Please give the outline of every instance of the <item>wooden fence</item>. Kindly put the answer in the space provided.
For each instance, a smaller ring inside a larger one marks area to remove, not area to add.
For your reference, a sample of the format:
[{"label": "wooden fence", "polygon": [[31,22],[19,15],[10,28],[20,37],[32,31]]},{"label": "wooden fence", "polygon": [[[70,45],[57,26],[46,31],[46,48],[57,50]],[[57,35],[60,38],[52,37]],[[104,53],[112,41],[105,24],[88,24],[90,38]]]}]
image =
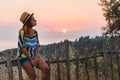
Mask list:
[{"label": "wooden fence", "polygon": [[[115,48],[117,49],[114,51],[110,50],[112,49],[106,50],[105,51],[104,47],[102,51],[99,51],[95,48],[93,52],[93,55],[89,55],[89,49],[86,48],[85,50],[84,57],[79,57],[79,54],[81,53],[75,53],[73,58],[70,58],[70,53],[69,51],[65,51],[65,56],[63,56],[67,59],[63,59],[59,58],[62,57],[58,54],[55,56],[53,57],[56,57],[56,60],[51,60],[51,54],[47,54],[46,56],[48,57],[46,61],[47,62],[49,67],[50,67],[50,73],[49,71],[50,76],[49,80],[120,80],[120,62],[119,57],[120,55],[119,48]],[[3,64],[7,67],[7,71],[8,70],[6,74],[8,74],[8,78],[7,80],[15,80],[14,77],[13,72],[13,67],[17,65],[18,74],[19,78],[17,79],[16,80],[23,80],[22,69],[22,68],[19,61],[10,58],[11,53],[12,52],[8,51],[6,57],[8,58],[4,61],[0,61],[0,65],[4,65]],[[1,73],[0,80],[6,80],[2,78],[1,78],[3,74],[2,75]],[[0,68],[0,70],[5,70],[1,68]],[[57,53],[56,50],[55,52]],[[17,75],[16,73],[15,76]]]}]

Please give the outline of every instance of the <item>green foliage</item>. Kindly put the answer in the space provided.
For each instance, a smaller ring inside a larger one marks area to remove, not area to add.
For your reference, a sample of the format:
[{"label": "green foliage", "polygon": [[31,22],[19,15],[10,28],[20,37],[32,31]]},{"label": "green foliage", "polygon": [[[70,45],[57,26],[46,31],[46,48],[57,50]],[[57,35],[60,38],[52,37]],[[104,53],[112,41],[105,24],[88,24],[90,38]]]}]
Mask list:
[{"label": "green foliage", "polygon": [[65,60],[66,58],[66,53],[69,53],[70,57],[69,55],[69,58],[73,58],[76,57],[76,54],[74,53],[78,53],[77,57],[78,56],[79,57],[84,57],[85,55],[84,56],[86,46],[89,50],[90,55],[89,53],[90,56],[92,54],[94,50],[94,46],[96,46],[98,50],[102,50],[102,45],[105,43],[106,39],[107,38],[96,36],[95,38],[91,38],[88,36],[85,37],[80,37],[77,41],[77,39],[74,41],[64,40],[66,41],[62,42],[51,44],[45,46],[41,46],[41,50],[40,51],[41,55],[48,55],[50,56],[50,60],[54,60],[52,61],[56,60],[56,57],[54,56],[59,55],[60,60]]},{"label": "green foliage", "polygon": [[103,15],[105,18],[107,23],[105,27],[103,27],[104,34],[107,35],[114,36],[119,35],[120,31],[119,32],[120,28],[120,1],[116,0],[99,0],[101,1],[100,6],[101,6],[103,11]]}]

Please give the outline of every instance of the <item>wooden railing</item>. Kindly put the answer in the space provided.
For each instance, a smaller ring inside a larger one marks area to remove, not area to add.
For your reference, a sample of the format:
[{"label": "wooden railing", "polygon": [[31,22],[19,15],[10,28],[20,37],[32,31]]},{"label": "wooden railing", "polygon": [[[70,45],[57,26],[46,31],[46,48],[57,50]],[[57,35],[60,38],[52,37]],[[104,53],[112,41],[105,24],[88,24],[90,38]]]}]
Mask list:
[{"label": "wooden railing", "polygon": [[[50,56],[51,54],[47,55],[49,54],[45,55],[48,57],[46,61],[47,62],[49,67],[50,67],[50,73],[49,71],[50,76],[49,80],[120,80],[120,62],[119,58],[120,54],[119,49],[114,50],[116,51],[109,50],[105,50],[99,51],[96,49],[94,49],[93,54],[94,55],[89,55],[89,49],[86,48],[85,50],[84,57],[81,57],[77,56],[81,53],[75,53],[74,58],[69,58],[70,54],[69,52],[65,52],[66,56],[65,55],[66,59],[60,59],[61,56],[58,54],[54,57],[56,57],[56,60],[52,61]],[[9,51],[6,56],[7,58],[8,59],[4,61],[0,61],[0,65],[6,65],[7,69],[8,69],[8,73],[5,73],[8,74],[8,80],[14,80],[13,71],[13,66],[17,66],[18,70],[18,76],[19,76],[18,80],[23,80],[22,71],[22,69],[19,61],[15,60],[11,60],[10,56],[11,52]],[[0,80],[6,80],[1,78],[0,78]],[[55,74],[53,76],[53,70]],[[4,74],[1,74],[1,76],[4,75]],[[71,67],[72,66],[74,67]],[[64,74],[66,75],[63,75]]]}]

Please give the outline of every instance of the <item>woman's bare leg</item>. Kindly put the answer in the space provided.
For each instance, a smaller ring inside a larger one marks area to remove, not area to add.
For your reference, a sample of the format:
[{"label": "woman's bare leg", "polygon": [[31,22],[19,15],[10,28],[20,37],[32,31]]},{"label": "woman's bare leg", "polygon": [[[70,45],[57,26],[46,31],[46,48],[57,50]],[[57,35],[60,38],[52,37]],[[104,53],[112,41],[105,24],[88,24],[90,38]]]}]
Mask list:
[{"label": "woman's bare leg", "polygon": [[32,68],[32,64],[31,66],[30,62],[28,62],[22,65],[23,68],[27,74],[30,80],[35,80],[35,71],[33,66]]},{"label": "woman's bare leg", "polygon": [[40,58],[38,62],[37,67],[38,68],[40,69],[42,73],[41,76],[41,80],[48,80],[49,76],[49,68],[47,64],[44,59]]}]

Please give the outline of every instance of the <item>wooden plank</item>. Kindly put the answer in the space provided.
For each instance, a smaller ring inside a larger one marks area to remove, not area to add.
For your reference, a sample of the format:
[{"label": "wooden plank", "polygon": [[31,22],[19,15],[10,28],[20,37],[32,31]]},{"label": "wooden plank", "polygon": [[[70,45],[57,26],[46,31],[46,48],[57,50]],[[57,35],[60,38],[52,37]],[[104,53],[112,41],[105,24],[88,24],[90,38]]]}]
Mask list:
[{"label": "wooden plank", "polygon": [[76,70],[75,68],[76,76],[76,80],[79,80],[80,79],[79,74],[79,59],[78,52],[75,53],[76,59]]},{"label": "wooden plank", "polygon": [[10,56],[11,52],[9,50],[7,54],[6,52],[7,62],[7,66],[8,70],[9,80],[13,80],[13,72],[12,65],[12,61],[10,60]]},{"label": "wooden plank", "polygon": [[97,50],[95,46],[94,48],[94,54],[93,52],[94,59],[94,63],[95,75],[95,80],[98,80],[98,65],[96,57],[97,59]]},{"label": "wooden plank", "polygon": [[52,55],[47,53],[47,58],[48,60],[47,61],[49,69],[49,76],[48,80],[51,80],[50,73],[51,68],[50,67],[50,55]]},{"label": "wooden plank", "polygon": [[119,80],[120,80],[120,62],[119,57],[120,59],[119,55],[120,56],[119,46],[116,46],[116,50],[117,54],[116,55],[117,61],[118,73]]},{"label": "wooden plank", "polygon": [[111,49],[110,50],[111,54],[110,52],[110,60],[111,72],[111,80],[114,80],[113,76],[114,78],[114,76],[113,63],[113,55]]},{"label": "wooden plank", "polygon": [[107,63],[106,56],[107,56],[105,52],[105,48],[106,49],[104,45],[103,48],[103,58],[104,70],[105,80],[108,80],[108,74]]},{"label": "wooden plank", "polygon": [[70,70],[69,57],[69,45],[67,45],[65,51],[66,57],[66,61],[67,73],[67,80],[70,80]]},{"label": "wooden plank", "polygon": [[59,59],[59,55],[60,54],[56,53],[56,49],[55,52],[55,53],[57,57],[57,69],[58,73],[57,71],[58,79],[59,80],[61,80],[60,75],[60,64]]},{"label": "wooden plank", "polygon": [[88,48],[85,48],[85,59],[86,57],[85,62],[85,67],[87,80],[90,80],[89,73],[89,66],[88,59],[89,61],[88,52]]},{"label": "wooden plank", "polygon": [[[76,61],[76,58],[72,58],[74,59],[69,59],[69,62],[73,62]],[[57,62],[57,60],[53,60],[55,61],[50,61],[51,64],[56,64]],[[59,63],[66,63],[67,60],[60,60]],[[82,58],[78,58],[79,61],[87,59],[84,57],[80,57]],[[100,54],[95,57],[100,57],[104,55],[102,54]],[[93,56],[89,56],[88,58],[95,58]],[[46,61],[47,63],[49,62],[47,61]]]},{"label": "wooden plank", "polygon": [[22,74],[22,70],[21,65],[19,60],[17,60],[18,64],[17,68],[18,66],[18,68],[19,80],[23,80]]}]

